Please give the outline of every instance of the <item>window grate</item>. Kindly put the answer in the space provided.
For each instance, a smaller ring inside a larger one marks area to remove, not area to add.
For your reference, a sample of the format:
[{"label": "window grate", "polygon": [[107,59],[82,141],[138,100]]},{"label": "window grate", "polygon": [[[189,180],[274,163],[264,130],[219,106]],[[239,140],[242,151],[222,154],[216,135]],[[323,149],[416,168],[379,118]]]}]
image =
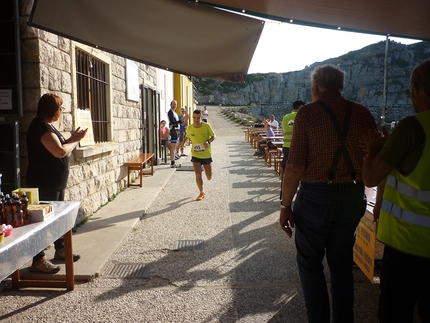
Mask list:
[{"label": "window grate", "polygon": [[77,91],[78,108],[84,110],[89,109],[91,113],[94,137],[94,142],[105,142],[109,140],[108,135],[108,129],[109,123],[107,109],[107,98],[108,88],[107,71],[108,65],[94,57],[81,50],[76,50],[76,69]]}]

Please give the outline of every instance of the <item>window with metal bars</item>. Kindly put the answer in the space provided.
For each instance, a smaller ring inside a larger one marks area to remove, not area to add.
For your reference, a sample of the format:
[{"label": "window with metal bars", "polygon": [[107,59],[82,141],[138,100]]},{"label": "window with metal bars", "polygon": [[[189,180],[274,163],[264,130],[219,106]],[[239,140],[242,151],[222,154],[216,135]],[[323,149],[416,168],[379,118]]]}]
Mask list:
[{"label": "window with metal bars", "polygon": [[81,50],[76,49],[76,71],[77,101],[79,109],[90,110],[92,121],[94,137],[94,141],[97,143],[109,141],[108,134],[109,121],[108,112],[108,106],[107,102],[108,98],[108,76],[107,71],[109,65]]}]

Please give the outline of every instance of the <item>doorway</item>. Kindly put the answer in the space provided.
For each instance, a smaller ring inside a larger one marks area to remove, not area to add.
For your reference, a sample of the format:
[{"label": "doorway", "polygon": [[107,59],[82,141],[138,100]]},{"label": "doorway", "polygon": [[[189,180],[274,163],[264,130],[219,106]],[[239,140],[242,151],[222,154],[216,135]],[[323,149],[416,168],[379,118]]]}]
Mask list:
[{"label": "doorway", "polygon": [[160,140],[158,131],[160,120],[160,94],[155,90],[142,84],[141,87],[142,109],[142,152],[147,153],[154,153],[155,159],[155,165],[159,165],[160,161],[159,159],[160,149]]}]

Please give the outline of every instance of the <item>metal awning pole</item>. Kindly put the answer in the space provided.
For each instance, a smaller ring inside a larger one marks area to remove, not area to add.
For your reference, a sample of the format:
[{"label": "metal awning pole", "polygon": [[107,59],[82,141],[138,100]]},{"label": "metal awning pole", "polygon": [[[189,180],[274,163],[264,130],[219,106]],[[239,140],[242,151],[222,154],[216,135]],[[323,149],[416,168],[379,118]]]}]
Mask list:
[{"label": "metal awning pole", "polygon": [[387,34],[386,38],[385,49],[384,68],[384,79],[383,98],[382,110],[381,119],[381,129],[385,124],[385,117],[387,101],[387,62],[388,52],[389,34]]}]

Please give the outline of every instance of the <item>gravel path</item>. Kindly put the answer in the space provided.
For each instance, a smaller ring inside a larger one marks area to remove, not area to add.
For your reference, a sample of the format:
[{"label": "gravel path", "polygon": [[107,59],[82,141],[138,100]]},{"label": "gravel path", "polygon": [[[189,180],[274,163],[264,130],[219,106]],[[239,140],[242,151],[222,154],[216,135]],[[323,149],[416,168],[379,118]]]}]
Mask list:
[{"label": "gravel path", "polygon": [[[209,122],[213,127],[217,137],[213,144],[213,179],[209,182],[204,177],[205,199],[201,201],[194,201],[199,192],[195,183],[194,171],[177,171],[153,203],[149,211],[125,240],[113,257],[112,264],[138,264],[144,268],[142,277],[136,278],[117,278],[105,275],[91,282],[79,284],[74,291],[36,290],[5,291],[1,292],[0,317],[1,322],[298,322],[306,322],[306,315],[296,265],[294,239],[287,239],[277,223],[279,214],[278,199],[280,180],[273,168],[269,168],[262,159],[252,156],[254,151],[244,140],[243,127],[232,122],[219,112],[218,107],[209,107]],[[359,269],[355,269],[356,285],[356,322],[377,323],[376,314],[378,286],[371,284]],[[189,250],[173,250],[175,242],[201,242],[200,247]],[[180,159],[184,166],[191,165],[190,156],[186,160]]]}]

